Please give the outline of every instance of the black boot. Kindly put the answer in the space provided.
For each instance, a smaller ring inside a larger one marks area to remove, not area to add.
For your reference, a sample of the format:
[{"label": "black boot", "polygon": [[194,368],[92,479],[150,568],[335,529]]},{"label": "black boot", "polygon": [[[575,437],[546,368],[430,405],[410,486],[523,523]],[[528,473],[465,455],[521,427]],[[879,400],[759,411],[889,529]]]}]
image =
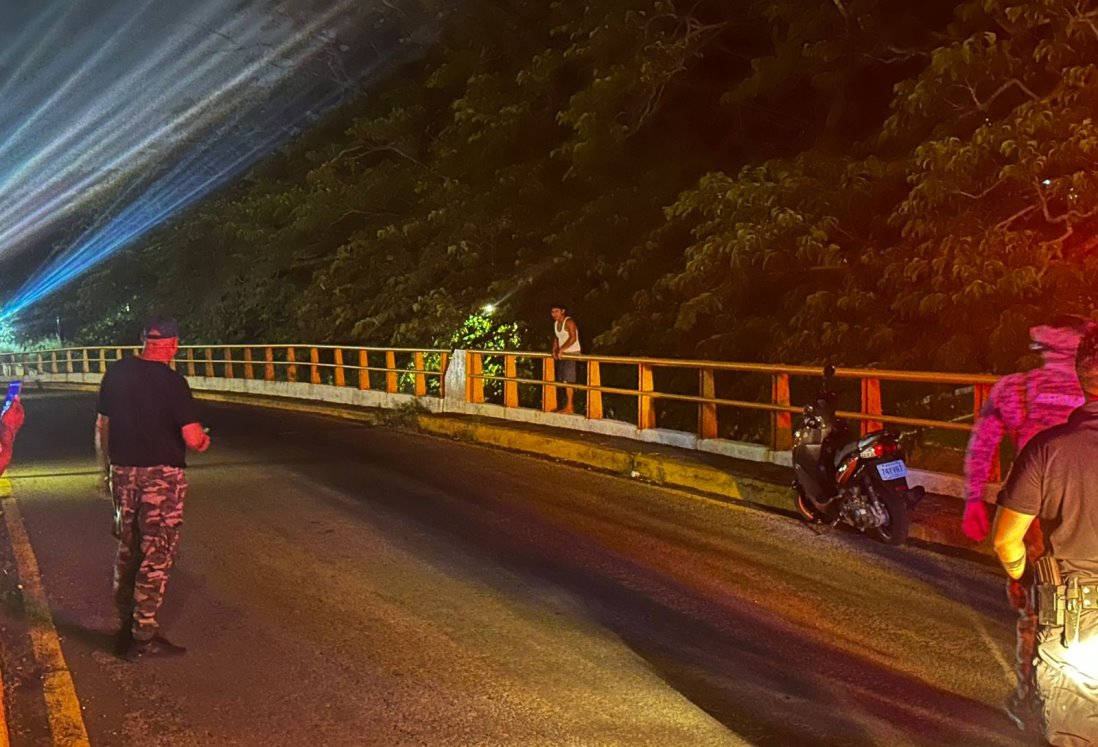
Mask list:
[{"label": "black boot", "polygon": [[147,658],[162,658],[183,656],[186,652],[186,648],[174,644],[159,635],[155,635],[151,640],[133,640],[126,654],[126,659],[135,663]]}]

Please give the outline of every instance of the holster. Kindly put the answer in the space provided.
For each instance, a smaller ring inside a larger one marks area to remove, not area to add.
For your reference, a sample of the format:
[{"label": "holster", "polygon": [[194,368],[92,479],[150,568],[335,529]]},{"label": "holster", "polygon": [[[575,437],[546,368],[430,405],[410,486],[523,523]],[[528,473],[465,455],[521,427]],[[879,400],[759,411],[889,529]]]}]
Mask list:
[{"label": "holster", "polygon": [[1038,616],[1038,623],[1043,626],[1058,626],[1063,628],[1062,643],[1066,648],[1079,643],[1081,618],[1083,607],[1079,578],[1073,574],[1064,582],[1058,562],[1050,554],[1039,558],[1035,565],[1036,608]]},{"label": "holster", "polygon": [[1066,588],[1063,582],[1058,562],[1051,555],[1044,555],[1035,562],[1035,572],[1036,608],[1039,625],[1061,626],[1065,625],[1066,599]]}]

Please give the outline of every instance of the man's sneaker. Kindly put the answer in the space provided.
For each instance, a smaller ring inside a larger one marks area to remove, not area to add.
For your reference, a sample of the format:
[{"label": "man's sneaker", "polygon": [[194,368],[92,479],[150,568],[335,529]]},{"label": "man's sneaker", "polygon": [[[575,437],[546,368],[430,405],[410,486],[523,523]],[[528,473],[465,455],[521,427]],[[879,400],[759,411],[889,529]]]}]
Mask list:
[{"label": "man's sneaker", "polygon": [[157,634],[151,639],[146,641],[134,640],[127,651],[126,658],[133,663],[147,658],[176,657],[186,653],[186,648],[173,644]]}]

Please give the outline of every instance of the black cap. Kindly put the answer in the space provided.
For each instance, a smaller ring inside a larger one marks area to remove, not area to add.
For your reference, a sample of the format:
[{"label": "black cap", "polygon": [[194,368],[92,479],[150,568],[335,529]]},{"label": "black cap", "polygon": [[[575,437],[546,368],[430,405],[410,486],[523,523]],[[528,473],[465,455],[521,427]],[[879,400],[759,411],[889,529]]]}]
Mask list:
[{"label": "black cap", "polygon": [[143,338],[152,340],[159,339],[167,339],[178,338],[179,335],[178,326],[175,320],[169,317],[154,317],[147,322],[144,328],[143,334]]}]

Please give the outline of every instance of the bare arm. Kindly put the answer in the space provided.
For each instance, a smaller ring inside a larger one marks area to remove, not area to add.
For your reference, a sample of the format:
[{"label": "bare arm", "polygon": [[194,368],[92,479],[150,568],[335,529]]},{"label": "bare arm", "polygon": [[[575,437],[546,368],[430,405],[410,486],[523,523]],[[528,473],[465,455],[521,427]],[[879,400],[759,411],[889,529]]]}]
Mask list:
[{"label": "bare arm", "polygon": [[97,460],[101,471],[105,473],[109,471],[110,464],[109,457],[109,417],[100,413],[96,418],[95,435],[95,447],[97,456]]},{"label": "bare arm", "polygon": [[568,333],[568,336],[564,343],[560,348],[562,350],[570,347],[578,340],[578,328],[575,322],[570,318],[565,321],[565,328]]},{"label": "bare arm", "polygon": [[1035,517],[1031,515],[1017,512],[1008,508],[1000,507],[997,512],[994,536],[994,550],[1011,579],[1018,579],[1024,574],[1026,563],[1026,549],[1024,543],[1024,537]]}]

